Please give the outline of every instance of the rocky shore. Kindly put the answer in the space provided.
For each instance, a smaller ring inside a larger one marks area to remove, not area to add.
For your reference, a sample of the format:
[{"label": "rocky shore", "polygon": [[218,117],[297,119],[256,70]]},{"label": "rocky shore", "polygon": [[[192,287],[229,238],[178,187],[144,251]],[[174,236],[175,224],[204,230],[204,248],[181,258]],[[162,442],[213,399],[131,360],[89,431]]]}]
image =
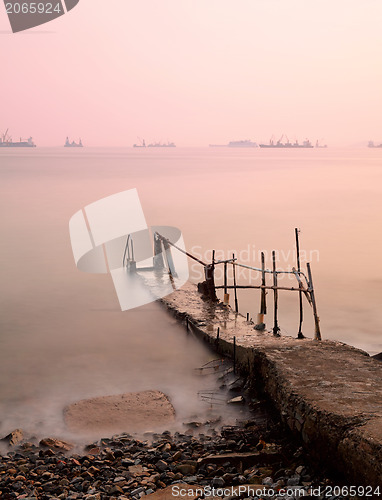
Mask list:
[{"label": "rocky shore", "polygon": [[[69,443],[55,439],[31,440],[25,441],[21,431],[14,431],[3,440],[4,447],[0,459],[0,498],[5,500],[12,499],[25,499],[100,500],[112,498],[139,500],[142,496],[153,495],[151,500],[173,498],[172,491],[174,486],[187,488],[189,498],[198,498],[197,486],[215,491],[215,497],[228,497],[227,488],[233,487],[237,493],[232,498],[255,498],[288,499],[301,498],[304,493],[309,499],[312,486],[324,488],[331,484],[323,472],[319,473],[313,471],[306,456],[283,432],[279,424],[270,420],[264,426],[251,419],[236,426],[226,426],[217,431],[217,422],[191,422],[184,425],[184,432],[145,433],[140,439],[127,434],[122,434],[94,442],[80,449]],[[239,486],[253,487],[253,491],[265,491],[262,496],[251,495]],[[313,498],[325,498],[316,494]],[[338,499],[349,497],[333,496]]]}]

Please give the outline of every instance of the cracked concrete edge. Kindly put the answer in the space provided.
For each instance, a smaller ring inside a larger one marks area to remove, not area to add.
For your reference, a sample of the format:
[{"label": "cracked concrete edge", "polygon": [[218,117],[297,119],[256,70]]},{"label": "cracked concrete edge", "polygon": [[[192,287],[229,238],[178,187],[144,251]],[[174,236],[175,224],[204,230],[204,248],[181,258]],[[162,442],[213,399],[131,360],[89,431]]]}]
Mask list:
[{"label": "cracked concrete edge", "polygon": [[[329,465],[346,477],[350,484],[376,487],[382,485],[382,445],[381,434],[382,418],[364,413],[347,417],[336,413],[323,410],[317,405],[301,396],[288,380],[286,375],[265,348],[236,346],[236,356],[238,369],[251,377],[255,384],[260,386],[278,412],[282,421],[301,441],[318,463]],[[160,301],[168,311],[184,324],[188,320],[190,329],[199,337],[208,343],[218,352],[232,358],[233,354],[233,343],[226,339],[220,339],[217,345],[215,336],[184,310],[177,309],[175,301],[165,297]],[[363,351],[339,342],[325,341],[329,344],[351,350],[363,357],[369,355]]]}]

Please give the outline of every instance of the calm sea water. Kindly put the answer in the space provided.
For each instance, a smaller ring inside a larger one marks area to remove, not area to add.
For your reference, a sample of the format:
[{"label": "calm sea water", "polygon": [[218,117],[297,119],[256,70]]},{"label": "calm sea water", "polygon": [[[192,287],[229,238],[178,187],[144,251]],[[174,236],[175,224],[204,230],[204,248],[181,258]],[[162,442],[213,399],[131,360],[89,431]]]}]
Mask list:
[{"label": "calm sea water", "polygon": [[[216,249],[218,259],[236,253],[243,262],[259,267],[259,251],[267,253],[267,266],[271,268],[270,251],[277,250],[279,267],[287,269],[295,265],[294,228],[299,227],[303,261],[311,260],[323,338],[336,339],[360,347],[373,354],[382,351],[382,311],[380,304],[382,297],[382,149],[320,149],[293,151],[250,149],[94,149],[72,150],[39,148],[34,150],[0,150],[1,200],[1,262],[0,392],[1,432],[15,426],[62,425],[61,410],[64,404],[84,397],[155,388],[170,394],[180,415],[200,411],[195,393],[200,386],[193,370],[212,356],[199,344],[184,334],[184,330],[156,304],[121,313],[110,276],[85,274],[78,271],[73,260],[68,231],[68,221],[75,212],[89,203],[123,190],[137,187],[148,225],[172,225],[181,229],[188,249],[205,259],[211,258],[210,249]],[[282,292],[279,298],[282,333],[296,335],[298,323],[298,299],[294,292]],[[260,298],[257,291],[239,293],[240,310],[255,318],[259,308]],[[308,336],[314,335],[311,311],[307,305],[303,331]],[[191,276],[196,281],[201,268],[191,264]],[[240,278],[242,283],[256,279],[255,275],[244,274]],[[266,326],[273,327],[270,312]]]}]

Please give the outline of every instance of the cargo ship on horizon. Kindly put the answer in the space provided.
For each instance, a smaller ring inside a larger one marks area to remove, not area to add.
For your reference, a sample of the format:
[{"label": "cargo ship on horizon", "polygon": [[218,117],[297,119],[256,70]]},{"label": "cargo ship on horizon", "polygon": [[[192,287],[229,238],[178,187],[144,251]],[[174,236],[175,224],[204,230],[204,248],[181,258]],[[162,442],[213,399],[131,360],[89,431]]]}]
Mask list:
[{"label": "cargo ship on horizon", "polygon": [[210,144],[209,147],[222,147],[243,148],[257,148],[258,144],[257,143],[250,140],[241,140],[237,141],[231,141],[227,144],[224,145]]},{"label": "cargo ship on horizon", "polygon": [[13,141],[11,136],[9,136],[8,132],[8,128],[5,133],[1,136],[0,137],[0,147],[13,147],[32,148],[36,147],[32,139],[32,137],[30,137],[26,140],[21,139],[17,142]]},{"label": "cargo ship on horizon", "polygon": [[286,136],[286,142],[282,142],[283,137],[284,139],[284,133],[279,140],[275,142],[274,141],[273,136],[270,140],[268,144],[259,144],[260,148],[314,148],[313,144],[307,139],[301,144],[297,141],[297,140],[293,143],[292,144]]},{"label": "cargo ship on horizon", "polygon": [[375,141],[369,141],[368,143],[368,147],[371,148],[382,148],[382,143],[376,145],[374,142]]},{"label": "cargo ship on horizon", "polygon": [[149,145],[146,147],[164,148],[172,147],[176,147],[176,146],[174,142],[170,142],[168,141],[167,143],[163,143],[159,142],[147,144]]},{"label": "cargo ship on horizon", "polygon": [[83,146],[81,138],[80,138],[78,143],[77,143],[74,141],[70,142],[68,137],[67,136],[66,141],[64,147],[78,148],[82,148]]},{"label": "cargo ship on horizon", "polygon": [[144,139],[138,139],[141,141],[137,144],[133,144],[133,147],[136,148],[147,148],[145,147],[154,148],[167,148],[172,147],[170,148],[176,147],[176,144],[173,142],[168,141],[167,143],[157,142],[151,143],[147,145]]}]

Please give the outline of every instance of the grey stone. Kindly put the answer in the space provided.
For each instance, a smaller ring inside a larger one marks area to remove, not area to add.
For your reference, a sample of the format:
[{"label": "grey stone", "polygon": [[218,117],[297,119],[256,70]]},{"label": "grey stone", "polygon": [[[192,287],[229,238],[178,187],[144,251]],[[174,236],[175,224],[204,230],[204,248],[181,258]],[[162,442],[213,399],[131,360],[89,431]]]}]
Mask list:
[{"label": "grey stone", "polygon": [[123,482],[121,481],[126,481],[126,478],[123,476],[118,476],[114,479],[114,483]]},{"label": "grey stone", "polygon": [[221,477],[214,477],[212,481],[212,486],[215,487],[223,487],[225,484],[225,482],[223,478]]},{"label": "grey stone", "polygon": [[290,486],[297,486],[299,484],[300,480],[300,478],[298,477],[292,477],[287,480],[287,485]]},{"label": "grey stone", "polygon": [[273,479],[270,477],[265,477],[264,479],[263,477],[262,484],[268,486],[272,486],[273,482]]},{"label": "grey stone", "polygon": [[145,491],[143,487],[139,487],[131,491],[131,495],[133,496],[138,495],[143,492]]}]

